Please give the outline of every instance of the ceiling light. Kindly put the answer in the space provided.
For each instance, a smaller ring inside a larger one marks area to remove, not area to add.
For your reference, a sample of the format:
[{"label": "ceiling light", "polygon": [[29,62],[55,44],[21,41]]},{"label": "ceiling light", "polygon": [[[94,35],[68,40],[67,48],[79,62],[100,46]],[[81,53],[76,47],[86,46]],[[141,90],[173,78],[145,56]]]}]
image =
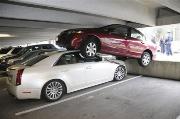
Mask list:
[{"label": "ceiling light", "polygon": [[8,34],[0,34],[0,37],[14,37],[12,35]]}]

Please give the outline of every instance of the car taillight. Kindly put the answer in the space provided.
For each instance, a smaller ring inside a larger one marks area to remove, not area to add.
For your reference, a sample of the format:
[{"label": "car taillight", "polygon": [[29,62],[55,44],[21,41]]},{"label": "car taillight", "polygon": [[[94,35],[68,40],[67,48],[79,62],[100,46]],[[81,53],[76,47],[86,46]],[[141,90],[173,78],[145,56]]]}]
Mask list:
[{"label": "car taillight", "polygon": [[16,86],[21,85],[21,80],[24,69],[21,69],[17,71],[16,80]]}]

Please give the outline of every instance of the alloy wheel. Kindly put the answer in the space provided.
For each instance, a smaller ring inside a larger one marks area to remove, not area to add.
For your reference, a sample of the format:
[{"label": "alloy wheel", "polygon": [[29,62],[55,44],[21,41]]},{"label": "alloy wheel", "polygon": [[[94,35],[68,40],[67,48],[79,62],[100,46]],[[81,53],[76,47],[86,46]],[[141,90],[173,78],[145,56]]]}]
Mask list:
[{"label": "alloy wheel", "polygon": [[117,80],[121,80],[125,77],[126,71],[125,67],[124,66],[121,66],[117,67],[117,68],[114,75],[116,81]]},{"label": "alloy wheel", "polygon": [[142,63],[145,67],[146,66],[151,62],[151,57],[149,53],[144,53],[144,55],[142,57]]},{"label": "alloy wheel", "polygon": [[62,96],[63,92],[63,87],[60,82],[56,81],[52,81],[54,82],[51,82],[47,85],[46,90],[45,92],[47,97],[51,100],[56,100],[60,98]]},{"label": "alloy wheel", "polygon": [[97,51],[97,47],[95,43],[94,42],[90,42],[87,46],[86,48],[86,52],[87,56],[91,56],[89,57],[95,56],[95,55]]}]

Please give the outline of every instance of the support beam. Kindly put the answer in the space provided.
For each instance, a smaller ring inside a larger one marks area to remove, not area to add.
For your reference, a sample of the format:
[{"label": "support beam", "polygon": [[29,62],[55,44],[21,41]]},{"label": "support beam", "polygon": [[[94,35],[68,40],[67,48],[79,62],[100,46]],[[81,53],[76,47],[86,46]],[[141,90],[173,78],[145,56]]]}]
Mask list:
[{"label": "support beam", "polygon": [[129,21],[133,22],[147,25],[154,26],[156,22],[156,9],[148,6],[148,5],[141,4],[138,2],[134,0],[78,0],[78,2],[75,0],[49,0],[51,1],[43,0],[8,0],[16,3],[18,3],[30,5],[47,7],[51,8],[68,10],[88,14],[90,15],[91,14],[99,16],[109,17],[109,18],[122,20]]},{"label": "support beam", "polygon": [[71,11],[71,12],[59,10],[53,10],[42,8],[37,8],[28,6],[16,5],[12,4],[0,3],[0,16],[1,18],[20,19],[26,20],[37,21],[52,22],[69,24],[82,25],[88,25],[92,26],[101,25],[105,25],[115,23],[121,24],[125,24],[126,23],[122,20],[105,17],[101,17],[101,16],[85,14],[74,12]]}]

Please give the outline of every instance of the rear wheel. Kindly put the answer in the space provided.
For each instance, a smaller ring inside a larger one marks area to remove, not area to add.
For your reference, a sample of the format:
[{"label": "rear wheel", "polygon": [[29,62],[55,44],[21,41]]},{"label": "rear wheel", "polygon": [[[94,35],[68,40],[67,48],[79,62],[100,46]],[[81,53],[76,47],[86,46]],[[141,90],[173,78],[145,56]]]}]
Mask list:
[{"label": "rear wheel", "polygon": [[96,40],[92,39],[89,39],[85,40],[81,47],[81,52],[84,57],[86,57],[90,58],[95,56],[98,50],[98,44]]},{"label": "rear wheel", "polygon": [[152,59],[152,57],[150,53],[145,51],[145,53],[144,51],[141,57],[142,58],[138,60],[139,64],[144,67],[148,66],[150,63]]},{"label": "rear wheel", "polygon": [[116,81],[120,81],[124,79],[126,75],[126,70],[125,66],[121,65],[117,67],[115,72],[114,75],[114,80]]},{"label": "rear wheel", "polygon": [[58,80],[50,80],[52,81],[48,81],[43,88],[43,97],[48,101],[52,101],[50,102],[55,101],[56,101],[60,99],[64,94],[65,90],[65,86],[63,82]]}]

